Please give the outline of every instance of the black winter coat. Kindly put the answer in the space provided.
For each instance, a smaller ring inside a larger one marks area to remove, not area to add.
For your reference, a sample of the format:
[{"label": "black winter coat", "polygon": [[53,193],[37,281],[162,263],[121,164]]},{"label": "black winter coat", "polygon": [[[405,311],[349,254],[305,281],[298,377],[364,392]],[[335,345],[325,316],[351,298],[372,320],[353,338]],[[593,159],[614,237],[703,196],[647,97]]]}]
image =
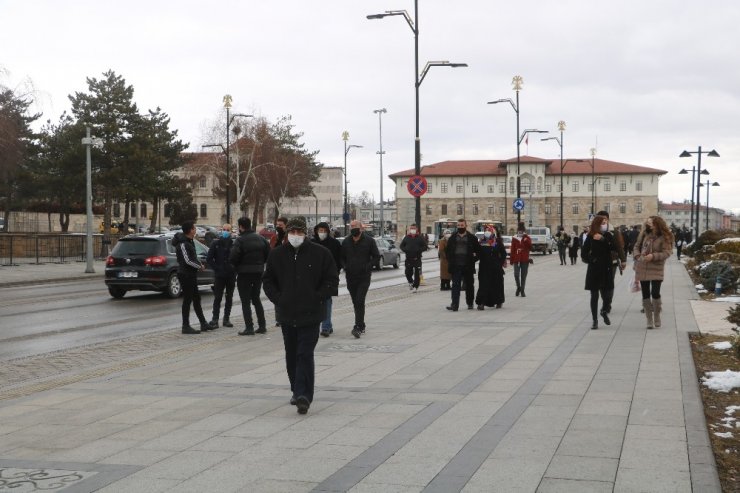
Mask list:
[{"label": "black winter coat", "polygon": [[330,251],[335,262],[336,267],[338,273],[341,269],[341,243],[335,238],[330,235],[328,235],[326,239],[322,241],[316,235],[311,241],[326,248]]},{"label": "black winter coat", "polygon": [[615,239],[611,232],[605,232],[599,240],[594,240],[592,236],[588,235],[581,249],[581,255],[583,262],[588,265],[585,283],[585,290],[608,289],[614,289],[614,279],[612,273],[612,252],[617,255],[617,248]]},{"label": "black winter coat", "polygon": [[[475,262],[477,262],[480,254],[480,246],[479,241],[476,236],[471,233],[466,231],[467,245],[467,249],[465,266],[465,273],[475,273]],[[451,275],[453,271],[453,269],[456,265],[456,259],[455,252],[457,243],[459,239],[459,234],[454,232],[448,240],[445,250],[448,262],[448,268]]]},{"label": "black winter coat", "polygon": [[183,274],[195,275],[201,269],[202,265],[196,251],[194,241],[181,232],[175,235],[172,240],[172,244],[175,249],[178,263],[178,273]]},{"label": "black winter coat", "polygon": [[269,255],[265,272],[263,276],[263,288],[266,295],[275,306],[276,320],[284,327],[305,327],[318,324],[326,318],[326,298],[338,295],[338,275],[334,261],[328,249],[306,240],[297,250],[290,244],[281,245],[272,250]]},{"label": "black winter coat", "polygon": [[229,261],[229,255],[233,245],[234,241],[231,237],[227,238],[220,237],[212,242],[209,249],[207,257],[207,263],[214,271],[215,277],[222,278],[231,278],[235,276],[236,272]]},{"label": "black winter coat", "polygon": [[235,241],[230,253],[229,260],[239,274],[261,274],[264,270],[264,266],[270,252],[270,247],[269,243],[265,238],[253,231],[248,231],[241,234]]},{"label": "black winter coat", "polygon": [[400,246],[401,251],[406,254],[405,262],[410,263],[417,264],[421,262],[423,253],[428,250],[428,244],[424,237],[417,235],[411,236],[407,235],[402,240]]},{"label": "black winter coat", "polygon": [[356,243],[351,235],[344,239],[341,246],[341,262],[346,274],[347,279],[362,279],[371,277],[373,266],[380,256],[375,240],[363,232],[360,238]]},{"label": "black winter coat", "polygon": [[504,290],[504,268],[507,256],[503,242],[499,237],[494,245],[489,245],[486,241],[480,244],[478,283],[478,291],[476,295],[475,303],[478,305],[492,306],[504,303],[505,299]]}]

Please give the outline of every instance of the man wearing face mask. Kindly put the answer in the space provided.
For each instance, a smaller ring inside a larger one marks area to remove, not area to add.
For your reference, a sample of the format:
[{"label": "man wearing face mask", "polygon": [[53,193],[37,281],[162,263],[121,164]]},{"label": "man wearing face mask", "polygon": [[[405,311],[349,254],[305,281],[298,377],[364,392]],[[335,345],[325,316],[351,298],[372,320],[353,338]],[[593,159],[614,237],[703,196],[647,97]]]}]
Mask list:
[{"label": "man wearing face mask", "polygon": [[269,245],[271,249],[281,245],[287,243],[286,226],[288,219],[282,216],[276,220],[275,229],[276,227],[276,234],[270,238],[270,243]]},{"label": "man wearing face mask", "polygon": [[462,281],[464,280],[466,301],[469,311],[473,309],[475,290],[474,282],[475,264],[480,254],[480,247],[479,242],[475,235],[467,231],[467,222],[462,218],[457,221],[457,232],[450,237],[447,243],[446,252],[449,269],[452,279],[451,304],[445,308],[451,311],[458,311]]},{"label": "man wearing face mask", "polygon": [[265,263],[270,252],[269,244],[266,239],[251,229],[251,222],[249,218],[242,217],[237,220],[240,234],[231,250],[229,260],[237,272],[237,286],[242,306],[242,312],[245,324],[245,328],[237,334],[251,336],[255,334],[251,310],[251,305],[254,305],[258,323],[257,333],[266,333],[266,324],[264,310],[260,298],[263,271]]},{"label": "man wearing face mask", "polygon": [[531,238],[526,232],[526,228],[523,222],[519,222],[516,235],[512,239],[510,250],[510,262],[514,268],[514,277],[517,288],[514,296],[519,296],[526,297],[525,291],[526,281],[528,273],[528,269],[530,262],[530,252],[532,248],[532,242]]},{"label": "man wearing face mask", "polygon": [[344,269],[347,283],[347,288],[351,296],[355,317],[355,323],[351,332],[355,338],[360,338],[365,331],[365,299],[371,280],[372,267],[380,256],[375,240],[361,231],[361,221],[355,220],[350,223],[350,236],[344,239],[341,246],[341,263]]},{"label": "man wearing face mask", "polygon": [[417,292],[419,287],[421,266],[423,252],[429,248],[427,242],[423,237],[418,234],[418,229],[416,224],[412,224],[408,229],[408,233],[401,242],[400,249],[406,254],[405,263],[405,275],[409,285],[409,289],[413,292]]},{"label": "man wearing face mask", "polygon": [[214,291],[213,312],[212,319],[209,323],[210,329],[215,329],[219,327],[219,317],[221,301],[225,290],[226,292],[226,298],[224,308],[223,327],[234,327],[230,320],[230,315],[232,306],[232,302],[236,279],[236,272],[229,261],[230,252],[232,247],[233,241],[231,237],[231,225],[227,223],[223,225],[222,231],[217,238],[211,244],[207,256],[207,262],[214,271],[215,275]]},{"label": "man wearing face mask", "polygon": [[[331,252],[338,274],[341,269],[340,258],[340,253],[341,245],[339,241],[330,234],[330,228],[329,224],[325,222],[320,222],[314,229],[314,233],[313,242],[326,248]],[[333,327],[331,318],[333,301],[331,296],[326,299],[326,317],[321,324],[321,336],[328,337],[333,331]]]},{"label": "man wearing face mask", "polygon": [[[626,266],[626,258],[624,237],[619,228],[614,228],[611,232],[614,240],[615,248],[612,252],[611,271],[612,282],[610,288],[606,289],[605,293],[606,297],[604,302],[602,311],[606,311],[606,315],[610,313],[614,294],[614,279],[618,270],[621,274],[624,270]],[[596,214],[607,217],[607,232],[612,228],[609,222],[609,213],[603,209]]]},{"label": "man wearing face mask", "polygon": [[299,414],[306,414],[313,399],[315,371],[314,352],[319,336],[319,327],[326,315],[326,300],[338,294],[338,275],[335,261],[328,249],[306,240],[306,222],[302,217],[290,219],[286,226],[288,243],[277,247],[270,252],[263,278],[265,294],[275,305],[276,317],[281,327],[284,342],[287,371],[292,393],[291,404],[296,405]]}]

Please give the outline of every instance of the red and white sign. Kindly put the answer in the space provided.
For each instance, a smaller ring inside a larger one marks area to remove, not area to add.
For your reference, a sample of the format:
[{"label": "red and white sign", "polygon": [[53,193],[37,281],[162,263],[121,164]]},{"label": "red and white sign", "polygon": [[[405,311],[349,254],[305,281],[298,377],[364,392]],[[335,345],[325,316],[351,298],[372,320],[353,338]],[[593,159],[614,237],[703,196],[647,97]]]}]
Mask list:
[{"label": "red and white sign", "polygon": [[419,175],[416,175],[411,177],[408,181],[407,185],[407,189],[412,196],[416,197],[420,197],[426,193],[428,185],[427,181],[424,177]]}]

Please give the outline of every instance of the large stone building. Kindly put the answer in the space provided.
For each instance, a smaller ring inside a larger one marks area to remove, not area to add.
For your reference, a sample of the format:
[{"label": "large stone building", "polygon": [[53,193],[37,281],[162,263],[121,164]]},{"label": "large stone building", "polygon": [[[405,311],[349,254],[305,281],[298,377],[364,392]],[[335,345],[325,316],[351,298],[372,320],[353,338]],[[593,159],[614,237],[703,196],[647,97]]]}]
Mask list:
[{"label": "large stone building", "polygon": [[[697,208],[694,204],[694,210],[692,214],[692,205],[690,201],[683,202],[659,203],[659,215],[665,220],[667,224],[682,228],[692,229],[691,219],[694,218],[694,225],[696,221]],[[710,207],[708,208],[704,205],[698,205],[699,223],[699,234],[708,229],[728,229],[732,228],[732,216],[722,209]]]},{"label": "large stone building", "polygon": [[[286,199],[280,208],[280,214],[288,217],[300,215],[306,218],[309,227],[313,227],[318,222],[325,221],[335,225],[342,224],[343,204],[343,189],[344,173],[342,167],[323,166],[318,180],[312,184],[314,196],[298,197]],[[268,204],[267,211],[274,211],[274,204]],[[273,213],[268,217],[274,217]]]},{"label": "large stone building", "polygon": [[[616,225],[640,224],[647,216],[657,214],[659,178],[667,172],[659,169],[599,159],[578,160],[566,159],[562,171],[559,159],[544,159],[522,155],[519,161],[521,196],[525,204],[520,219],[530,226],[547,226],[554,230],[560,223],[560,201],[562,180],[563,222],[567,231],[575,231],[587,224],[591,213],[601,210],[609,210],[612,223]],[[428,191],[421,199],[422,230],[433,234],[433,223],[438,220],[464,217],[470,222],[478,220],[501,221],[509,232],[515,230],[517,215],[513,207],[516,192],[517,159],[504,160],[446,161],[421,167],[421,173],[428,181]],[[414,221],[415,208],[414,199],[407,190],[407,182],[415,170],[411,169],[389,175],[395,181],[399,232]]]}]

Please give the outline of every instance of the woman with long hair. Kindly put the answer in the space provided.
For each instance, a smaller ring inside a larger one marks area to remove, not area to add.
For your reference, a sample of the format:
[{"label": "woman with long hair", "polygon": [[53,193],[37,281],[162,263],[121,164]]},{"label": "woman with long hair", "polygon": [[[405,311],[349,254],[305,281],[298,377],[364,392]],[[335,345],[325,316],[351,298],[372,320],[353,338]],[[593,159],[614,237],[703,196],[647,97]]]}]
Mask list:
[{"label": "woman with long hair", "polygon": [[478,273],[479,281],[479,286],[475,301],[478,309],[483,311],[485,306],[500,308],[505,300],[504,289],[504,268],[506,264],[506,253],[505,248],[496,228],[488,225],[480,242],[479,269]]},{"label": "woman with long hair", "polygon": [[659,216],[650,216],[646,221],[642,230],[638,236],[633,251],[633,257],[635,261],[636,276],[640,281],[643,308],[645,312],[647,324],[647,329],[657,328],[661,326],[662,301],[660,291],[664,275],[665,261],[671,256],[674,237],[664,220]]},{"label": "woman with long hair", "polygon": [[584,288],[590,292],[590,306],[592,317],[592,330],[598,329],[598,301],[601,294],[602,306],[601,314],[606,325],[610,325],[609,313],[604,308],[605,303],[608,304],[608,291],[614,289],[614,280],[611,274],[612,258],[612,252],[616,252],[617,248],[616,241],[608,226],[608,217],[601,215],[595,215],[581,249],[581,259],[588,265]]}]

